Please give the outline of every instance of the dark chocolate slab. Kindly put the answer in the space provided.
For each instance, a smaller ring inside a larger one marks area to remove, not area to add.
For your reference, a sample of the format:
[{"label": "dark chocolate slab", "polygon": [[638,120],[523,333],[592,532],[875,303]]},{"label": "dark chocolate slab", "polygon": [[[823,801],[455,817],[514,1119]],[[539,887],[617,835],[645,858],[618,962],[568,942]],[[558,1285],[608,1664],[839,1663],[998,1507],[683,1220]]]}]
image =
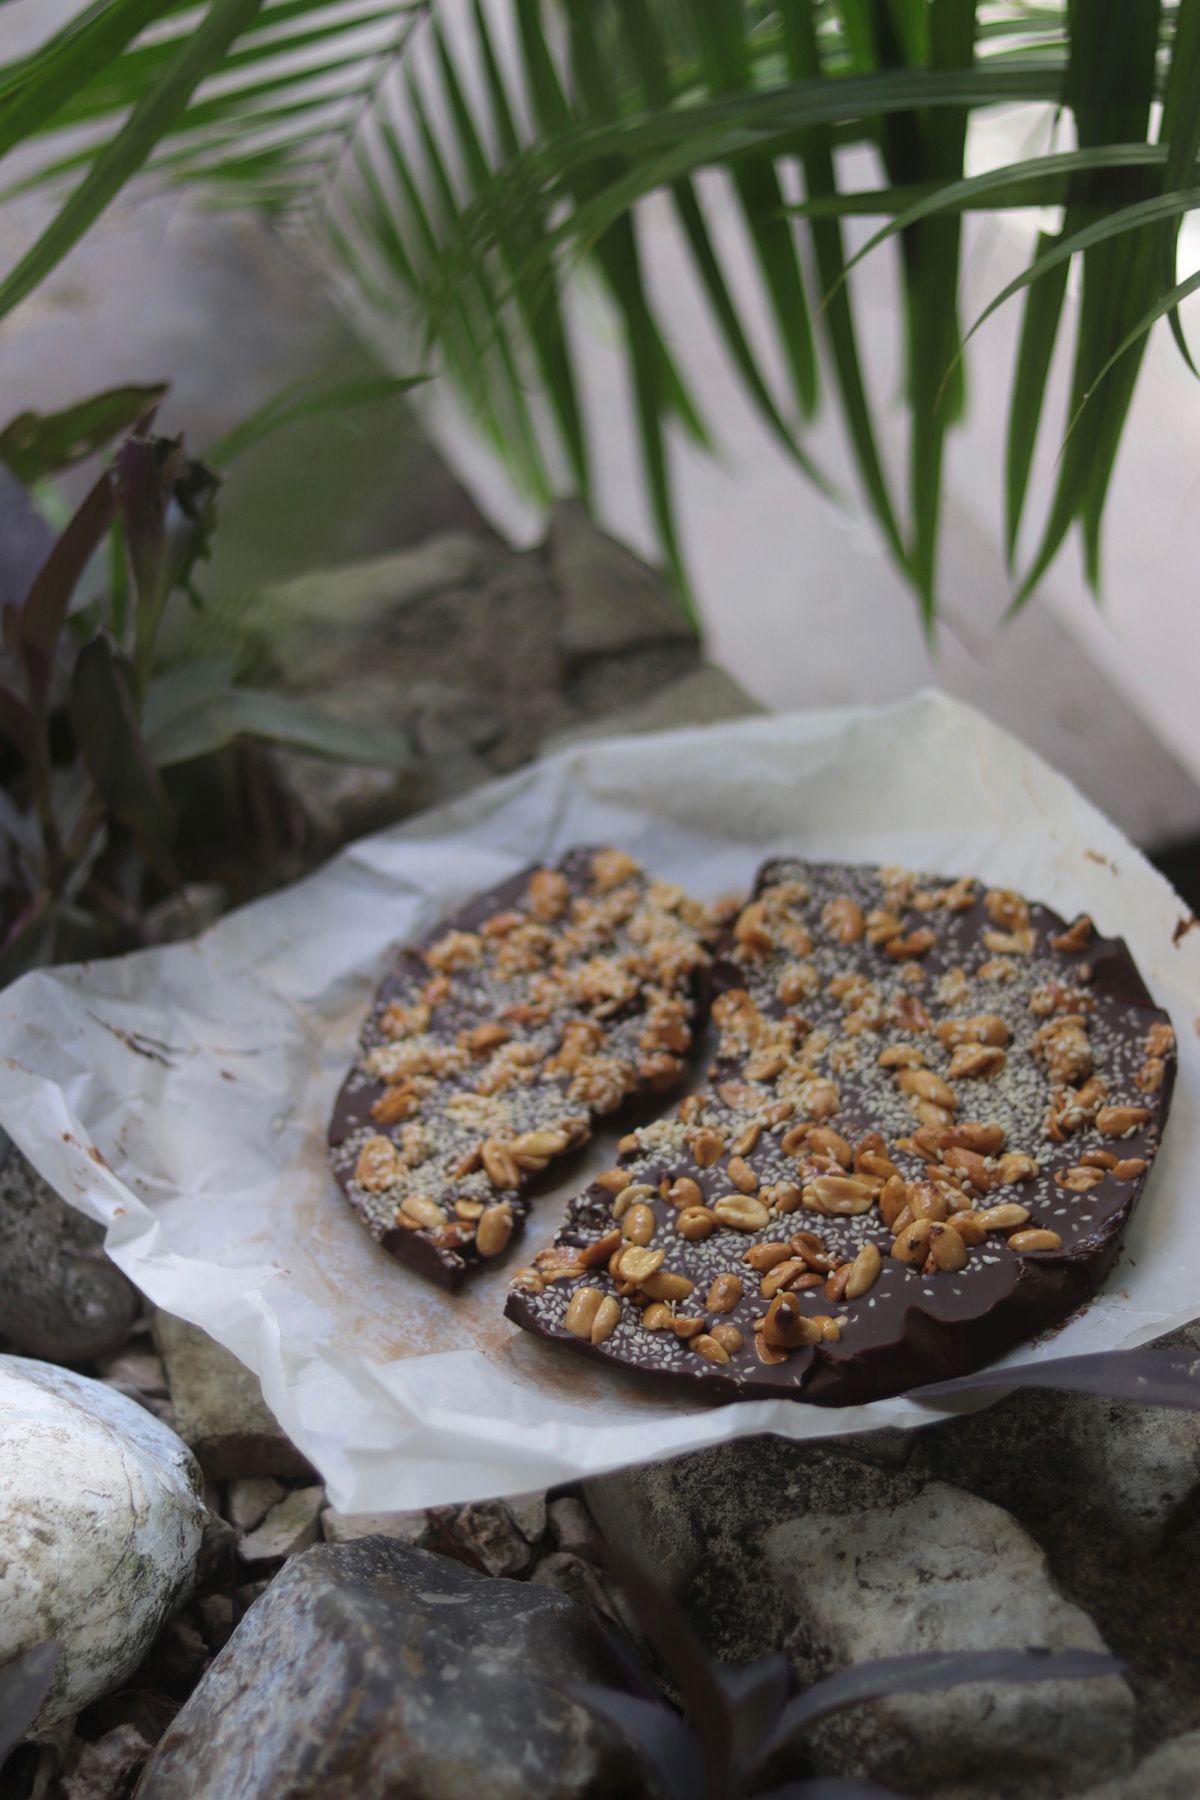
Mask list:
[{"label": "dark chocolate slab", "polygon": [[531,1187],[550,1164],[588,1140],[593,1120],[645,1094],[663,1092],[681,1083],[707,964],[704,911],[670,884],[650,880],[621,851],[581,849],[570,852],[555,871],[532,867],[472,902],[419,943],[404,949],[376,996],[352,1070],[337,1098],[329,1133],[335,1176],[360,1220],[385,1249],[429,1278],[453,1290],[474,1267],[502,1253],[525,1219]]},{"label": "dark chocolate slab", "polygon": [[[785,1395],[831,1406],[861,1402],[966,1373],[1071,1314],[1107,1277],[1159,1143],[1174,1081],[1175,1055],[1169,1020],[1154,1006],[1123,942],[1097,936],[1086,921],[1072,932],[1051,910],[969,884],[847,866],[769,863],[713,971],[722,1039],[708,1088],[666,1118],[624,1139],[619,1167],[573,1202],[555,1247],[517,1275],[506,1311],[522,1327],[583,1353],[637,1368],[716,1401]],[[789,1246],[788,1308],[805,1322],[782,1328],[821,1338],[760,1356],[771,1274],[746,1262]],[[703,1239],[680,1235],[679,1179],[695,1182],[713,1228]],[[892,1240],[897,1192],[930,1216],[928,1241]],[[879,1250],[878,1273],[859,1296],[837,1295],[837,1269],[870,1258]],[[1016,1225],[964,1220],[957,1246],[945,1241],[952,1213],[986,1214],[999,1205],[1023,1209]],[[886,1165],[863,1161],[864,1137],[876,1131],[903,1187],[882,1193]],[[713,1204],[737,1196],[740,1183],[751,1203],[741,1230],[713,1218]],[[664,1260],[642,1280],[621,1238],[634,1216],[638,1247]],[[743,1291],[727,1310],[714,1310],[711,1283],[733,1275]],[[926,1073],[916,1081],[893,1064],[907,1056]],[[972,1128],[1000,1127],[1003,1145]],[[607,1304],[588,1329],[596,1294]],[[1024,1177],[1016,1153],[1037,1164]],[[613,1195],[622,1181],[642,1192]]]}]

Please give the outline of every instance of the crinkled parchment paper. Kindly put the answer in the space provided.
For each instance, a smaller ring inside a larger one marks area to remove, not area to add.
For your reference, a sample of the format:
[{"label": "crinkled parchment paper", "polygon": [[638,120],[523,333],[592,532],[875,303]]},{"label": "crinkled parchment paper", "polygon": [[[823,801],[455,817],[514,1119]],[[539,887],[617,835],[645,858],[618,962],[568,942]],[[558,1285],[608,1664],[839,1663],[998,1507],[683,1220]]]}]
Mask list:
[{"label": "crinkled parchment paper", "polygon": [[[711,1408],[645,1391],[634,1378],[542,1345],[501,1317],[507,1269],[491,1271],[453,1299],[429,1287],[378,1250],[348,1211],[326,1167],[325,1123],[366,1007],[395,943],[533,859],[552,859],[574,843],[613,841],[701,897],[748,886],[759,860],[780,852],[982,875],[1126,936],[1154,997],[1172,1013],[1182,1064],[1165,1144],[1108,1290],[1061,1331],[1012,1355],[1013,1364],[1136,1344],[1200,1314],[1200,1212],[1186,1171],[1200,1167],[1200,930],[1174,936],[1184,910],[1166,882],[1065,780],[980,716],[933,693],[881,710],[843,710],[587,744],[346,850],[314,877],[223,920],[197,941],[115,961],[34,972],[0,996],[0,1122],[59,1193],[106,1226],[109,1253],[155,1303],[202,1326],[259,1374],[268,1403],[347,1511],[407,1508],[520,1491],[761,1431],[816,1439],[884,1426],[917,1427],[939,1414],[902,1398],[834,1411],[781,1400]],[[553,1234],[561,1195],[538,1201],[525,1239],[530,1252]],[[612,1159],[611,1133],[593,1145],[596,1167]]]}]

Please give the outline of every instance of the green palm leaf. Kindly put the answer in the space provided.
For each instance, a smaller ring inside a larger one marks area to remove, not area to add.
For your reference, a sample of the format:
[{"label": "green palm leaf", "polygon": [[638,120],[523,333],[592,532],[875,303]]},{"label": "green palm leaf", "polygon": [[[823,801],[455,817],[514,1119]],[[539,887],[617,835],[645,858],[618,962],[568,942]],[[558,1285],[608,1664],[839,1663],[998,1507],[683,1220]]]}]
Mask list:
[{"label": "green palm leaf", "polygon": [[[547,499],[563,471],[586,495],[591,463],[579,360],[559,290],[582,260],[597,270],[620,321],[646,487],[661,543],[687,594],[671,470],[672,427],[711,449],[701,386],[676,365],[664,299],[652,295],[635,209],[651,193],[667,193],[725,354],[749,401],[806,479],[824,482],[804,443],[802,421],[819,400],[821,338],[860,484],[880,532],[932,619],[945,435],[961,406],[962,346],[1001,303],[1026,296],[1013,376],[1004,479],[1009,555],[1017,543],[1072,264],[1083,271],[1068,426],[1055,490],[1023,591],[1030,591],[1077,521],[1096,577],[1103,507],[1146,336],[1165,317],[1187,357],[1178,306],[1195,288],[1173,268],[1180,219],[1195,203],[1200,138],[1200,0],[1139,0],[1114,32],[1104,0],[1034,6],[978,0],[586,0],[472,0],[469,32],[435,0],[95,0],[31,54],[0,68],[0,154],[7,193],[50,182],[66,189],[48,228],[0,279],[0,317],[21,303],[134,177],[201,186],[227,203],[293,216],[373,309],[406,316],[417,339],[464,393],[488,440],[533,497]],[[910,431],[907,504],[878,447],[879,396],[866,377],[848,277],[866,256],[898,250],[906,309],[905,355]],[[959,344],[956,291],[962,213],[980,208],[1064,204],[1061,230],[1041,237],[1029,268],[994,297]],[[1071,112],[1079,146],[968,177],[963,168],[966,123],[979,110],[1018,101]],[[715,169],[729,177],[753,258],[737,275],[716,243],[698,176]],[[876,148],[887,172],[875,188],[847,189],[839,179],[838,152],[852,143]],[[757,343],[740,301],[742,280],[756,281],[773,341]],[[875,213],[884,223],[847,256],[841,220]],[[1150,107],[1158,100],[1162,119],[1151,142]]]}]

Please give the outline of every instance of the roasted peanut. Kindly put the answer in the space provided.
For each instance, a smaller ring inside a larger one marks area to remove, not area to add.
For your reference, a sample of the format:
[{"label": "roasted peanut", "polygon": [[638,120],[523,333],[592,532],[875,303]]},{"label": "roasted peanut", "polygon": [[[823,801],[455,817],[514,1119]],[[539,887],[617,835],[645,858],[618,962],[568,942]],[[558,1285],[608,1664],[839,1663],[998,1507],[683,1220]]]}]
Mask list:
[{"label": "roasted peanut", "polygon": [[882,1267],[882,1256],[876,1244],[867,1240],[860,1248],[850,1266],[850,1272],[844,1288],[844,1297],[848,1300],[854,1300],[862,1296],[873,1286],[879,1275]]},{"label": "roasted peanut", "polygon": [[511,1208],[505,1204],[498,1204],[487,1208],[480,1217],[476,1231],[475,1244],[480,1255],[489,1258],[500,1254],[506,1247],[511,1237],[514,1223]]},{"label": "roasted peanut", "polygon": [[740,1194],[721,1196],[713,1202],[711,1211],[720,1224],[737,1230],[748,1231],[760,1230],[769,1223],[770,1215],[767,1207],[759,1197]]},{"label": "roasted peanut", "polygon": [[706,1307],[709,1312],[724,1313],[731,1312],[743,1296],[743,1285],[739,1276],[730,1270],[718,1275],[710,1285],[706,1298]]},{"label": "roasted peanut", "polygon": [[597,1288],[583,1287],[575,1290],[568,1305],[563,1321],[566,1329],[578,1338],[590,1341],[593,1329],[605,1297]]},{"label": "roasted peanut", "polygon": [[1047,1229],[1030,1229],[1015,1232],[1008,1240],[1009,1247],[1021,1253],[1062,1249],[1063,1240],[1057,1232]]}]

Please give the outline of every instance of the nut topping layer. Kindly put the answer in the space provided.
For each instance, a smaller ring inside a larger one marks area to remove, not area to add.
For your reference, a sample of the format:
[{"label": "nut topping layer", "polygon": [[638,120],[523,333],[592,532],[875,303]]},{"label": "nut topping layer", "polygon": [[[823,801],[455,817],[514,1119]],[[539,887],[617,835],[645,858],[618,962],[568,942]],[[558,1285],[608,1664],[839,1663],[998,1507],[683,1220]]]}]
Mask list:
[{"label": "nut topping layer", "polygon": [[484,897],[419,948],[406,950],[380,992],[362,1037],[358,1059],[339,1096],[330,1133],[335,1174],[362,1221],[385,1247],[443,1284],[455,1287],[470,1267],[503,1254],[522,1225],[530,1181],[587,1140],[595,1117],[612,1112],[637,1092],[662,1092],[678,1085],[686,1072],[700,978],[710,959],[704,938],[712,929],[703,909],[672,884],[649,879],[624,851],[572,851],[557,869],[536,868]]},{"label": "nut topping layer", "polygon": [[[972,1368],[1076,1307],[1104,1278],[1157,1146],[1175,1062],[1170,1023],[1150,1005],[1124,946],[1100,938],[1088,917],[1070,925],[1011,891],[915,876],[903,871],[774,863],[733,922],[716,970],[718,1046],[706,1089],[622,1141],[619,1163],[573,1203],[557,1243],[516,1274],[507,1312],[529,1329],[660,1375],[706,1383],[719,1398],[781,1392],[832,1403],[870,1398]],[[617,1305],[601,1343],[564,1323],[580,1283]]]}]

